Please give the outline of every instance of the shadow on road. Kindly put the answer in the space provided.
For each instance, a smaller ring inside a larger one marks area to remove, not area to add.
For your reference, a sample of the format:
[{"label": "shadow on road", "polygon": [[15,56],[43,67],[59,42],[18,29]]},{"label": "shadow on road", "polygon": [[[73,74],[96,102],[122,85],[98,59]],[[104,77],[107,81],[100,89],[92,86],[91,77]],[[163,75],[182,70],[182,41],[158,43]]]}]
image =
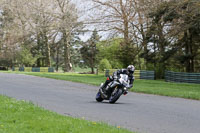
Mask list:
[{"label": "shadow on road", "polygon": [[117,102],[113,104],[111,104],[107,101],[100,102],[94,101],[90,101],[89,103],[103,104],[117,105],[124,105],[122,104],[130,105],[132,103],[127,103]]}]

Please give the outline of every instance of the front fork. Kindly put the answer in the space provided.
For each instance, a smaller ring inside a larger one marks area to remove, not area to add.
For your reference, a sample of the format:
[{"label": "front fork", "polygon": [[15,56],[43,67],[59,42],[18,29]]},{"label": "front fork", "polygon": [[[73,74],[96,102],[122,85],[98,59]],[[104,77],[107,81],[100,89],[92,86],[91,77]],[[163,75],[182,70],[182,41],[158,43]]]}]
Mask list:
[{"label": "front fork", "polygon": [[[128,89],[125,87],[123,87],[122,92],[122,94],[126,95],[128,93]],[[118,90],[118,86],[116,86],[112,92],[111,96],[112,95],[115,94]]]}]

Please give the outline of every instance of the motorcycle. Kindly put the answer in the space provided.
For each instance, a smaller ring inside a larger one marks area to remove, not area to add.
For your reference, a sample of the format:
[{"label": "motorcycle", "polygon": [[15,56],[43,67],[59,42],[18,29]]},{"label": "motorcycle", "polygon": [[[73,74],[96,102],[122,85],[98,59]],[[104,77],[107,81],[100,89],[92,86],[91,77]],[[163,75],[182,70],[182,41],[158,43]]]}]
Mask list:
[{"label": "motorcycle", "polygon": [[127,92],[129,85],[128,75],[124,74],[120,74],[120,77],[116,80],[113,80],[112,78],[112,76],[108,77],[107,80],[112,80],[105,88],[107,89],[105,89],[106,91],[104,92],[101,87],[102,87],[103,83],[100,85],[100,89],[98,91],[96,95],[96,101],[98,102],[102,102],[104,100],[109,100],[109,103],[114,103],[119,99],[122,94],[126,95],[127,93]]}]

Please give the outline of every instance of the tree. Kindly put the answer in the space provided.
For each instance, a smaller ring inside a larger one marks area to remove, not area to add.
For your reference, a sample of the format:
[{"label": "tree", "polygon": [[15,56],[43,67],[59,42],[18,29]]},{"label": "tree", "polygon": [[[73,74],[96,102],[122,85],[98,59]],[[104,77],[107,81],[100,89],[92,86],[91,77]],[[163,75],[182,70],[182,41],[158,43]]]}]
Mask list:
[{"label": "tree", "polygon": [[21,66],[31,67],[36,63],[37,57],[33,57],[33,56],[29,49],[24,47],[17,53],[17,61],[20,65]]},{"label": "tree", "polygon": [[70,49],[71,41],[74,36],[79,29],[81,24],[82,23],[78,22],[77,9],[76,10],[75,5],[70,2],[70,0],[56,0],[56,4],[58,5],[58,13],[56,15],[59,21],[58,27],[59,31],[62,35],[62,41],[64,48],[64,71],[66,71],[67,72],[72,70],[71,58]]},{"label": "tree", "polygon": [[119,68],[123,68],[121,67],[125,66],[121,60],[119,59],[120,49],[119,50],[120,45],[123,41],[123,39],[121,38],[112,38],[114,39],[103,40],[105,41],[100,41],[97,45],[98,52],[97,56],[98,60],[107,59],[111,65],[113,69],[114,68],[117,69]]},{"label": "tree", "polygon": [[[157,29],[157,30],[156,34],[154,31],[154,41],[157,41],[157,44],[159,44],[160,61],[161,62],[168,60],[170,57],[174,57],[173,55],[179,56],[176,58],[174,58],[180,62],[175,62],[184,65],[186,69],[186,72],[194,72],[195,68],[195,59],[199,54],[199,35],[200,31],[199,26],[200,23],[199,18],[199,1],[195,0],[188,0],[184,1],[178,1],[166,2],[160,5],[160,6],[156,11],[154,15],[154,25],[153,29]],[[162,28],[164,30],[161,30],[161,26]],[[171,42],[168,41],[171,40]],[[162,31],[164,32],[159,32]]]},{"label": "tree", "polygon": [[76,38],[75,36],[71,42],[72,46],[70,52],[71,50],[71,58],[72,56],[71,61],[72,63],[76,68],[77,66],[82,67],[82,62],[81,61],[82,59],[80,49],[82,47],[83,41],[77,36]]},{"label": "tree", "polygon": [[163,12],[165,12],[167,10],[168,6],[167,2],[164,2],[156,8],[155,12],[151,12],[149,16],[151,18],[150,29],[147,34],[148,35],[148,39],[147,42],[152,45],[152,50],[149,50],[146,52],[144,54],[145,59],[150,63],[154,64],[154,69],[156,72],[156,78],[164,78],[164,73],[166,69],[166,63],[168,59],[172,56],[172,50],[169,49],[173,48],[171,44],[174,40],[169,38],[169,30],[168,32],[169,23],[164,21]]},{"label": "tree", "polygon": [[[134,4],[134,0],[114,0],[116,1],[110,0],[105,1],[101,0],[92,0],[94,3],[96,7],[95,10],[97,10],[95,15],[92,16],[93,20],[89,23],[95,24],[95,26],[101,28],[98,30],[108,31],[112,31],[114,35],[115,34],[122,35],[124,39],[124,45],[129,44],[132,39],[131,33],[130,22],[134,21],[136,13],[135,12]],[[100,26],[102,27],[99,27]]]},{"label": "tree", "polygon": [[17,29],[15,24],[13,23],[14,21],[14,15],[12,14],[12,10],[11,10],[3,5],[3,3],[1,3],[0,10],[1,10],[0,15],[0,61],[2,62],[2,66],[4,64],[5,66],[10,67],[12,66],[14,62],[13,61],[15,57],[16,53],[16,51],[15,51],[18,47],[18,45],[16,45],[17,40],[19,39],[19,35],[17,33],[18,29]]},{"label": "tree", "polygon": [[104,72],[105,69],[112,69],[112,67],[107,59],[102,59],[99,64],[99,70],[103,72]]},{"label": "tree", "polygon": [[[160,3],[164,1],[162,0],[114,0],[106,0],[108,1],[100,0],[92,0],[95,4],[95,8],[94,8],[96,12],[92,17],[93,18],[91,22],[90,23],[94,24],[97,28],[98,26],[100,31],[110,31],[109,33],[122,37],[124,39],[119,48],[122,52],[125,50],[130,58],[126,58],[127,56],[128,55],[122,53],[120,58],[122,59],[123,63],[124,64],[139,63],[139,68],[141,69],[142,68],[141,63],[143,62],[139,59],[143,56],[139,56],[139,54],[143,53],[143,55],[148,53],[148,34],[147,34],[150,26],[151,18],[148,17],[149,12],[154,8]],[[146,67],[148,63],[145,57]],[[145,68],[148,69],[148,67]]]},{"label": "tree", "polygon": [[[12,0],[10,1],[4,1],[3,6],[3,11],[4,13],[4,9],[9,9],[13,17],[12,25],[14,25],[13,29],[12,26],[11,28],[15,31],[9,31],[9,34],[16,34],[14,39],[13,45],[17,45],[17,48],[13,51],[16,51],[21,48],[25,46],[29,45],[30,49],[34,48],[34,43],[36,37],[36,41],[37,40],[40,40],[37,37],[44,37],[41,39],[43,42],[39,44],[45,45],[42,49],[41,51],[45,54],[42,55],[45,57],[46,63],[43,63],[43,65],[50,66],[50,57],[49,46],[46,31],[50,30],[45,28],[49,26],[44,24],[48,21],[46,20],[45,19],[45,11],[40,9],[45,9],[40,1],[36,0],[31,1],[23,0]],[[37,50],[33,50],[30,52],[34,51],[32,54],[35,56],[41,53],[36,53],[35,51]],[[38,34],[36,33],[40,33],[41,36],[37,36]],[[6,21],[5,23],[10,23],[10,21]],[[9,44],[5,42],[5,46]],[[9,28],[9,25],[5,27]],[[29,11],[31,8],[31,12]],[[48,0],[44,1],[47,2],[47,1]],[[11,39],[10,39],[8,40],[13,40]],[[44,53],[49,53],[47,54]]]},{"label": "tree", "polygon": [[52,41],[54,41],[56,33],[55,28],[56,24],[56,20],[54,17],[54,11],[52,11],[52,4],[54,4],[54,0],[42,0],[44,1],[38,0],[32,0],[34,1],[29,1],[28,0],[27,5],[31,11],[30,13],[27,13],[28,18],[26,18],[27,23],[28,22],[30,29],[31,32],[35,42],[36,42],[36,45],[33,46],[32,51],[34,55],[40,54],[42,55],[37,61],[37,66],[46,66],[50,67],[52,65],[51,58],[51,49]]},{"label": "tree", "polygon": [[[71,71],[71,45],[73,40],[79,33],[81,23],[78,21],[78,17],[77,10],[74,4],[69,0],[31,0],[33,1],[25,0],[1,0],[1,9],[2,13],[9,12],[9,16],[8,17],[12,18],[12,21],[3,17],[4,19],[2,23],[5,25],[3,30],[1,30],[2,36],[4,36],[4,39],[0,41],[2,46],[11,47],[12,45],[13,53],[21,48],[22,51],[22,47],[28,47],[28,48],[33,56],[41,55],[37,60],[37,67],[45,66],[49,66],[48,67],[52,66],[53,57],[55,54],[51,52],[57,51],[57,55],[60,55],[63,60],[59,64],[57,59],[57,64],[62,65],[63,63],[65,67],[65,71]],[[15,61],[15,56],[13,56],[13,61]]]},{"label": "tree", "polygon": [[97,59],[97,52],[98,54],[97,48],[96,46],[100,39],[100,37],[97,32],[98,31],[94,30],[92,35],[90,39],[85,43],[83,45],[81,49],[80,48],[81,54],[85,64],[91,68],[92,73],[94,73],[94,68],[96,67]]},{"label": "tree", "polygon": [[200,1],[196,0],[187,0],[183,1],[179,1],[175,4],[172,4],[171,8],[175,9],[173,13],[169,11],[168,14],[172,14],[173,16],[173,18],[168,15],[166,15],[166,21],[171,21],[173,25],[172,33],[174,33],[171,35],[177,35],[179,42],[179,44],[182,44],[183,51],[181,55],[180,56],[180,61],[185,65],[186,71],[187,72],[195,72],[195,58],[200,54],[198,50],[199,50],[200,46],[199,41],[200,43],[200,16]]}]

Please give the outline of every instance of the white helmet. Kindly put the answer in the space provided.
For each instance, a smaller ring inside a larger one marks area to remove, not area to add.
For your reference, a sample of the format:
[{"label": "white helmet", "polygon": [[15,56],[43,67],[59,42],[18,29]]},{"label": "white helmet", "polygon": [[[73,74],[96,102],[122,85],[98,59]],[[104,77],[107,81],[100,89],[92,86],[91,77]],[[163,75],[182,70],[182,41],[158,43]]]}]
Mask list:
[{"label": "white helmet", "polygon": [[129,65],[127,68],[127,70],[130,71],[128,72],[133,74],[135,70],[135,67],[133,65]]}]

